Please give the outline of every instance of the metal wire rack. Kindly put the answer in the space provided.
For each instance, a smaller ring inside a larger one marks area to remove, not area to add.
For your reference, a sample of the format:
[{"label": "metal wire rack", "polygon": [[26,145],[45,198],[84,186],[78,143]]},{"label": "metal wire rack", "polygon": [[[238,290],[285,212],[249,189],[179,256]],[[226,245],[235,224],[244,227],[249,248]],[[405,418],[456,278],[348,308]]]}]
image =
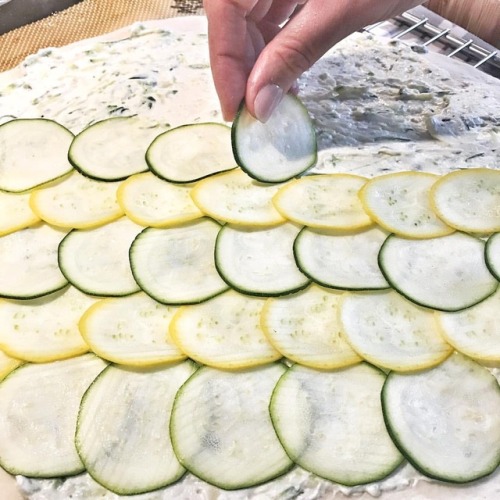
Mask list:
[{"label": "metal wire rack", "polygon": [[375,34],[379,32],[394,39],[399,39],[410,44],[438,52],[450,57],[458,58],[474,67],[500,79],[500,52],[472,35],[457,34],[450,22],[445,28],[432,22],[428,17],[409,11],[388,21],[384,21],[367,27],[365,31]]}]

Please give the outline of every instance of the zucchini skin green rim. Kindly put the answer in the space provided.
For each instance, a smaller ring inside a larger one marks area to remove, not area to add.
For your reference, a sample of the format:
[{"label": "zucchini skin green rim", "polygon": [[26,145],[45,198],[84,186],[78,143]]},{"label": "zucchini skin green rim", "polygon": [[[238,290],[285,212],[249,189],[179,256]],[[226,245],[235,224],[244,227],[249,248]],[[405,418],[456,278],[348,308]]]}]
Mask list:
[{"label": "zucchini skin green rim", "polygon": [[490,249],[495,239],[500,241],[500,232],[496,233],[493,233],[486,242],[485,247],[485,262],[488,269],[493,276],[500,282],[500,269],[495,269],[495,268],[490,261],[489,254]]}]

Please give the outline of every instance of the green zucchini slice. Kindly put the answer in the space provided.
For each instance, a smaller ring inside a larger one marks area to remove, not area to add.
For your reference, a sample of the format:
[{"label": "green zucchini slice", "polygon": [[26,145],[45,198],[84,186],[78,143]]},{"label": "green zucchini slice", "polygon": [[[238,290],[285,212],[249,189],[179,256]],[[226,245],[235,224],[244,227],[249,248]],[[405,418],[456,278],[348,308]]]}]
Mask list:
[{"label": "green zucchini slice", "polygon": [[283,99],[266,123],[262,123],[252,116],[243,104],[240,109],[232,126],[232,144],[234,156],[238,165],[249,175],[259,181],[272,183],[286,181],[304,172],[315,164],[317,157],[317,147],[314,126],[305,107],[297,97],[287,94]]},{"label": "green zucchini slice", "polygon": [[486,264],[491,273],[500,281],[500,233],[496,233],[490,236],[486,244],[485,251],[485,256]]},{"label": "green zucchini slice", "polygon": [[500,463],[500,388],[496,379],[488,370],[457,352],[438,366],[431,369],[411,374],[390,373],[382,391],[382,401],[385,420],[389,431],[398,447],[415,468],[427,476],[440,480],[459,483],[473,481],[492,473]]}]

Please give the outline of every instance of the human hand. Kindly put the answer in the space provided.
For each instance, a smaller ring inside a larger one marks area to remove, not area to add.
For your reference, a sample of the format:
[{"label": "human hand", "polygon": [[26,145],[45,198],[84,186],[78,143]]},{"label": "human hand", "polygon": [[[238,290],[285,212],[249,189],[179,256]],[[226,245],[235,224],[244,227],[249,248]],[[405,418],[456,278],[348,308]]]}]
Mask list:
[{"label": "human hand", "polygon": [[267,120],[285,93],[289,91],[298,77],[309,68],[334,44],[360,28],[394,16],[423,2],[423,0],[204,0],[204,7],[207,16],[211,67],[224,118],[229,121],[233,120],[243,97],[250,112],[263,123]]}]

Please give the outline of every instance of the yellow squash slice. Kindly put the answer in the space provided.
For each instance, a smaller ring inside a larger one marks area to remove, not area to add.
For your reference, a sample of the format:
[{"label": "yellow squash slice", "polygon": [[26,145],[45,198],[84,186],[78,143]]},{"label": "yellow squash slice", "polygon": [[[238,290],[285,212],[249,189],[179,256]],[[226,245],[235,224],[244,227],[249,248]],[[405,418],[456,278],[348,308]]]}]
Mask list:
[{"label": "yellow squash slice", "polygon": [[337,318],[337,309],[342,293],[312,285],[307,289],[293,295],[277,298],[271,298],[267,300],[261,314],[261,324],[266,335],[275,348],[285,357],[302,365],[320,369],[332,369],[347,366],[362,361],[348,343],[340,328]]},{"label": "yellow squash slice", "polygon": [[145,172],[130,177],[120,185],[117,192],[118,202],[127,216],[138,224],[151,227],[166,227],[186,222],[202,217],[203,213],[194,203],[190,195],[191,185],[172,184],[157,177],[150,172]]},{"label": "yellow squash slice", "polygon": [[0,237],[31,226],[40,221],[40,219],[32,210],[29,203],[30,194],[25,194],[9,193],[0,191]]},{"label": "yellow squash slice", "polygon": [[363,187],[367,179],[359,176],[347,174],[326,174],[307,176],[290,182],[281,188],[274,197],[273,201],[278,211],[287,219],[313,228],[326,229],[351,230],[369,227],[373,222],[364,210],[358,195],[359,190]]},{"label": "yellow squash slice", "polygon": [[0,346],[7,354],[16,358],[32,362],[46,362],[75,356],[86,352],[90,349],[81,336],[77,326],[81,315],[97,300],[70,286],[63,290],[41,298],[30,300],[0,300]]},{"label": "yellow squash slice", "polygon": [[275,350],[266,338],[260,326],[260,314],[265,301],[261,298],[245,296],[233,291],[229,291],[202,304],[181,307],[174,317],[170,327],[171,335],[178,346],[191,358],[203,364],[224,369],[237,369],[266,364],[280,358],[281,354]]},{"label": "yellow squash slice", "polygon": [[452,313],[436,312],[439,327],[445,339],[457,350],[470,357],[480,360],[500,362],[500,326],[499,322],[500,306],[500,288],[494,294],[482,302],[463,311]]},{"label": "yellow squash slice", "polygon": [[442,337],[437,326],[433,312],[415,305],[393,291],[368,293],[345,293],[339,308],[339,317],[341,328],[354,350],[366,360],[382,368],[403,372],[423,369],[437,365],[451,354],[453,348]]},{"label": "yellow squash slice", "polygon": [[172,341],[169,332],[169,325],[172,318],[178,308],[164,305],[158,303],[143,293],[138,293],[127,297],[112,298],[101,300],[87,310],[80,320],[79,325],[82,335],[92,350],[100,357],[118,364],[134,366],[151,366],[180,360],[186,357]]},{"label": "yellow squash slice", "polygon": [[193,188],[191,195],[197,206],[206,214],[218,220],[238,225],[257,226],[268,226],[282,223],[287,220],[277,211],[272,202],[272,198],[283,184],[265,184],[254,180],[241,170],[237,169],[210,177],[201,181]]},{"label": "yellow squash slice", "polygon": [[0,351],[0,381],[2,380],[10,373],[23,363],[21,360],[11,357],[1,350]]},{"label": "yellow squash slice", "polygon": [[500,170],[482,168],[456,171],[447,174],[435,183],[431,191],[431,203],[437,215],[450,226],[466,232],[483,234],[500,231]]},{"label": "yellow squash slice", "polygon": [[439,178],[436,174],[412,171],[398,172],[372,178],[361,189],[359,195],[365,210],[374,221],[388,231],[411,238],[429,238],[449,234],[455,230],[439,219],[432,209],[430,201],[430,189]]},{"label": "yellow squash slice", "polygon": [[120,183],[116,182],[107,182],[97,181],[86,177],[75,171],[57,183],[35,191],[31,194],[30,203],[32,210],[43,220],[48,223],[59,227],[84,229],[98,226],[117,219],[123,215],[123,211],[117,201],[116,191]]}]

